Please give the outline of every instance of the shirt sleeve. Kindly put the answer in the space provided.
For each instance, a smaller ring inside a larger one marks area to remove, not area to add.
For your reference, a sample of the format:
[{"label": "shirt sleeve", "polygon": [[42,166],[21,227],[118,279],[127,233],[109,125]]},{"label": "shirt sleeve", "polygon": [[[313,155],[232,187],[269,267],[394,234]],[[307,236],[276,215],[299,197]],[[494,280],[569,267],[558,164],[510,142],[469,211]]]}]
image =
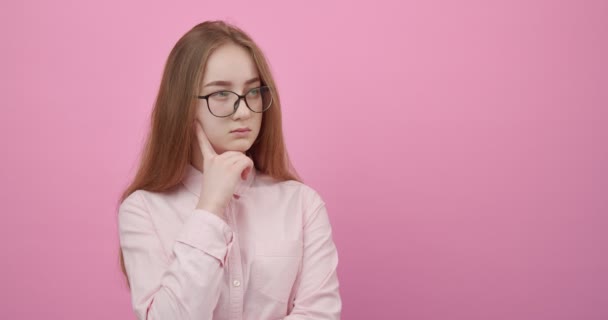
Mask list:
[{"label": "shirt sleeve", "polygon": [[170,259],[163,247],[143,198],[137,191],[120,204],[118,218],[120,243],[125,267],[129,280],[133,309],[138,319],[154,320],[175,319],[211,319],[220,295],[220,287],[223,277],[223,267],[232,244],[233,236],[231,229],[221,218],[205,210],[195,209],[184,224],[173,245],[174,258]]},{"label": "shirt sleeve", "polygon": [[296,320],[305,319],[309,320],[334,319],[340,319],[341,308],[342,304],[339,291],[339,283],[337,274],[338,256],[337,249],[332,239],[332,231],[325,204],[315,191],[310,211],[306,215],[306,220],[304,224],[304,248],[302,268],[296,280],[297,289],[294,298],[294,303],[292,311],[284,320]]}]

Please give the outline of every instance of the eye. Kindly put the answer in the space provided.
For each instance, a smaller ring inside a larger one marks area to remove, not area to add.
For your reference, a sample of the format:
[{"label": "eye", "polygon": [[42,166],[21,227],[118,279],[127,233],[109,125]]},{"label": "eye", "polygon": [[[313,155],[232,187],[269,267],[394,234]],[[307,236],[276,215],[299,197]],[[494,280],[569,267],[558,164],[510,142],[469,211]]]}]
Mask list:
[{"label": "eye", "polygon": [[259,88],[255,88],[251,90],[250,90],[248,94],[250,96],[255,96],[259,95],[260,91],[260,89]]},{"label": "eye", "polygon": [[230,94],[230,92],[226,91],[218,91],[220,92],[213,93],[210,97],[214,99],[222,99],[228,97]]}]

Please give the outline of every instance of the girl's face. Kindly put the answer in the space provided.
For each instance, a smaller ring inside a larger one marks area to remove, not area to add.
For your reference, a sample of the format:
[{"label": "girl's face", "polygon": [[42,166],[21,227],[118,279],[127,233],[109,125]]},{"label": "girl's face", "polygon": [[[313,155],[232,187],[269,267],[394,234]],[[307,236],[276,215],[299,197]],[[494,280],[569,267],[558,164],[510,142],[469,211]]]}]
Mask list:
[{"label": "girl's face", "polygon": [[[206,65],[201,87],[198,94],[203,96],[222,91],[232,91],[240,95],[245,95],[253,89],[261,85],[256,65],[248,51],[236,44],[228,43],[217,48],[209,57]],[[262,120],[262,113],[252,112],[247,106],[244,99],[240,100],[238,110],[228,117],[217,117],[211,113],[205,99],[199,99],[197,110],[197,118],[200,122],[206,135],[217,153],[220,154],[226,151],[236,151],[245,152],[252,146],[260,131]],[[228,111],[233,104],[228,104],[227,101],[234,101],[236,97],[229,93],[219,93],[208,99],[212,111],[217,114]],[[249,131],[242,133],[231,132],[240,129],[249,129]],[[256,89],[249,94],[255,97]]]}]

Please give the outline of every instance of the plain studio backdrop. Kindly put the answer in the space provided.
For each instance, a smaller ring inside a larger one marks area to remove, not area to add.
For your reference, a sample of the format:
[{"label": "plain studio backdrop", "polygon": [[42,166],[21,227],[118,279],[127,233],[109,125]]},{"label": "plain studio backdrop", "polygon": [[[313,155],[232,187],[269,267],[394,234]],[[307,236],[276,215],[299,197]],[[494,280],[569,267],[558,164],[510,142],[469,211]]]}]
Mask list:
[{"label": "plain studio backdrop", "polygon": [[196,24],[209,19],[224,19],[248,31],[268,56],[282,98],[285,135],[291,158],[305,182],[317,190],[326,201],[340,258],[339,273],[343,303],[343,319],[608,319],[608,1],[481,1],[207,1],[3,1],[0,5],[0,98],[1,201],[0,248],[0,319],[134,319],[129,295],[118,266],[117,199],[134,173],[165,61],[176,40]]}]

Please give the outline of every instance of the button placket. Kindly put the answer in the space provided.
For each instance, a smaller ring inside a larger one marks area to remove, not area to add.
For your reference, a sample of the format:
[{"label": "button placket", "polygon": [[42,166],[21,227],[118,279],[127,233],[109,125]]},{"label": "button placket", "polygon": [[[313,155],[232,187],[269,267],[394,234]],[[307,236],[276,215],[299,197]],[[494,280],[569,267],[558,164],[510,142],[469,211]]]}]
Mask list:
[{"label": "button placket", "polygon": [[242,267],[239,239],[233,212],[232,198],[228,205],[227,220],[229,225],[234,232],[233,247],[230,254],[231,259],[230,274],[230,281],[231,285],[230,288],[230,319],[242,319],[243,310],[243,306]]}]

